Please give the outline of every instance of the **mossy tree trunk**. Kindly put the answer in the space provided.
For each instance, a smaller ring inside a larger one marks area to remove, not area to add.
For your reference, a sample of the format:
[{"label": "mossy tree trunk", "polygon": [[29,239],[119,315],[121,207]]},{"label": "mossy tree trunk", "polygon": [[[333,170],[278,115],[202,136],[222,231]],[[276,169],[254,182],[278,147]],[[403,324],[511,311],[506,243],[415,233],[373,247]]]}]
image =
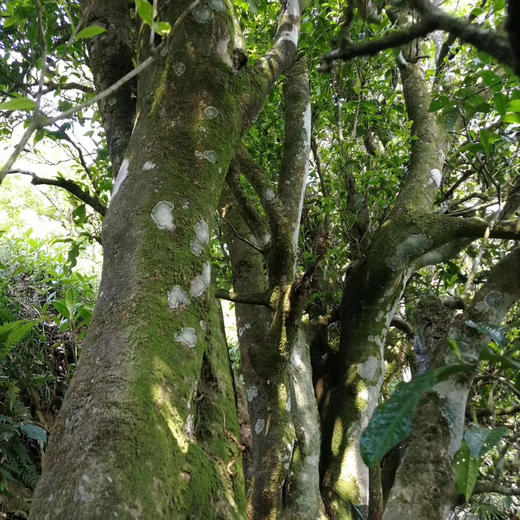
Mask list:
[{"label": "mossy tree trunk", "polygon": [[[188,1],[158,2],[159,18],[170,22],[174,30],[158,47],[151,47],[148,27],[142,26],[137,37],[120,29],[132,26],[128,3],[84,1],[84,14],[89,23],[101,23],[109,29],[90,46],[92,67],[98,88],[104,88],[113,68],[121,71],[129,67],[133,56],[141,62],[152,55],[154,61],[137,80],[135,114],[126,90],[117,92],[100,107],[114,164],[121,163],[103,230],[104,260],[100,294],[82,358],[49,444],[31,512],[33,519],[160,518],[243,518],[245,507],[243,477],[237,459],[238,424],[226,348],[213,295],[209,246],[212,222],[229,163],[242,136],[263,105],[264,99],[281,72],[289,65],[296,48],[301,8],[297,0],[284,4],[274,46],[254,67],[244,69],[242,61],[233,61],[236,43],[241,41],[231,1],[218,0],[196,5]],[[127,54],[109,52],[111,44],[128,48]],[[128,134],[128,120],[133,121],[133,131]]]},{"label": "mossy tree trunk", "polygon": [[[412,138],[408,168],[397,198],[387,217],[378,230],[371,235],[367,233],[360,246],[363,252],[348,270],[340,310],[341,337],[339,354],[332,357],[329,370],[332,375],[332,381],[323,405],[323,429],[321,462],[322,488],[328,514],[335,519],[356,519],[356,509],[368,514],[369,486],[369,472],[361,457],[359,446],[360,437],[377,404],[384,375],[383,351],[389,327],[411,275],[420,267],[445,261],[456,254],[473,239],[483,236],[488,225],[478,218],[459,219],[433,212],[433,205],[442,181],[442,171],[449,144],[442,125],[437,119],[437,115],[429,111],[431,100],[431,87],[421,67],[418,54],[421,46],[415,42],[400,52],[398,64],[408,116],[413,123],[411,129]],[[514,232],[510,224],[500,223],[490,230],[493,237],[513,238]]]},{"label": "mossy tree trunk", "polygon": [[[276,184],[270,182],[244,148],[238,155],[227,179],[234,197],[234,209],[227,214],[234,231],[228,227],[227,236],[237,302],[236,311],[243,370],[253,439],[251,477],[247,517],[253,519],[317,519],[325,517],[319,487],[318,469],[319,453],[319,433],[317,408],[312,386],[309,344],[300,324],[305,286],[303,277],[297,278],[295,270],[301,214],[306,183],[310,142],[310,101],[306,60],[302,56],[291,66],[284,84],[285,118],[285,139],[282,163]],[[262,208],[260,213],[241,187],[240,172],[246,177],[256,192]],[[248,295],[264,295],[264,307],[245,303]]]},{"label": "mossy tree trunk", "polygon": [[[456,503],[456,496],[452,466],[453,456],[460,446],[464,428],[466,404],[473,377],[470,373],[453,376],[448,380],[439,384],[434,391],[427,394],[420,403],[414,419],[414,432],[407,444],[404,456],[399,467],[382,520],[395,520],[405,518],[428,518],[434,520],[443,520]],[[449,339],[456,341],[463,359],[469,362],[478,358],[481,350],[487,346],[490,339],[467,324],[475,323],[493,327],[499,327],[507,312],[520,298],[520,249],[516,248],[504,257],[488,274],[486,282],[477,293],[470,305],[454,322],[449,311],[437,300],[428,299],[419,305],[415,316],[417,335],[416,344],[421,345],[420,352],[416,354],[424,371],[457,361],[448,344]]]}]

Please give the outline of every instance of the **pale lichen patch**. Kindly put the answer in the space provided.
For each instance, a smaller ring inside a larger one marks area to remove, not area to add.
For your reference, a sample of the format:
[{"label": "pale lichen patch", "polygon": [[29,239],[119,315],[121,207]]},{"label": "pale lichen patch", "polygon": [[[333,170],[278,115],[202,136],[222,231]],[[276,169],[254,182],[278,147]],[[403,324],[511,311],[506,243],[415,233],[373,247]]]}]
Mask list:
[{"label": "pale lichen patch", "polygon": [[184,308],[189,305],[190,301],[188,296],[181,286],[175,285],[169,293],[168,296],[168,304],[171,309],[175,309]]},{"label": "pale lichen patch", "polygon": [[258,395],[258,391],[256,386],[253,385],[247,388],[246,389],[246,397],[248,402],[252,402]]},{"label": "pale lichen patch", "polygon": [[129,165],[129,159],[125,158],[121,165],[113,187],[112,196],[113,197],[116,195],[123,183],[126,179],[128,175]]},{"label": "pale lichen patch", "polygon": [[208,0],[208,5],[214,10],[218,12],[222,12],[226,11],[226,6],[222,0]]},{"label": "pale lichen patch", "polygon": [[270,189],[265,190],[264,195],[265,200],[267,201],[271,201],[275,198],[275,194],[273,190],[269,188]]},{"label": "pale lichen patch", "polygon": [[257,435],[261,434],[264,429],[265,425],[265,420],[261,418],[259,418],[255,423],[255,432]]},{"label": "pale lichen patch", "polygon": [[207,161],[211,163],[216,163],[218,159],[216,152],[213,150],[207,150],[205,151],[204,152],[204,156]]},{"label": "pale lichen patch", "polygon": [[361,378],[370,384],[377,383],[379,378],[380,370],[380,362],[377,357],[373,356],[367,359],[362,363],[358,365],[358,372]]},{"label": "pale lichen patch", "polygon": [[199,297],[203,295],[207,290],[210,284],[211,280],[211,266],[210,262],[205,262],[203,269],[202,274],[197,276],[193,278],[190,284],[190,293],[195,297]]},{"label": "pale lichen patch", "polygon": [[211,11],[207,7],[203,5],[199,5],[198,7],[193,10],[193,16],[195,20],[199,23],[203,24],[208,22],[211,19],[212,15]]},{"label": "pale lichen patch", "polygon": [[173,231],[175,227],[173,220],[173,216],[172,212],[174,207],[173,203],[166,201],[161,201],[156,204],[151,213],[151,216],[154,221],[159,229],[163,229]]},{"label": "pale lichen patch", "polygon": [[146,161],[143,165],[142,167],[142,171],[149,171],[155,168],[155,164],[154,163],[150,161]]},{"label": "pale lichen patch", "polygon": [[246,323],[243,327],[239,327],[238,332],[238,336],[241,337],[247,330],[251,328],[251,324],[250,323]]},{"label": "pale lichen patch", "polygon": [[183,75],[186,69],[186,67],[184,63],[180,62],[176,62],[173,66],[173,70],[175,74],[175,75],[179,77]]},{"label": "pale lichen patch", "polygon": [[175,338],[176,341],[190,348],[195,348],[197,341],[197,337],[195,329],[190,327],[184,327],[182,330]]},{"label": "pale lichen patch", "polygon": [[218,110],[216,107],[212,106],[207,106],[204,110],[205,117],[210,120],[215,119],[218,115]]},{"label": "pale lichen patch", "polygon": [[438,188],[440,187],[442,180],[442,174],[440,170],[436,168],[432,168],[430,173],[431,175],[430,179],[429,184],[433,184]]},{"label": "pale lichen patch", "polygon": [[425,234],[420,233],[418,234],[411,234],[402,242],[397,247],[393,255],[386,260],[387,265],[393,270],[397,271],[406,267],[410,260],[423,254],[431,244],[431,239]]}]

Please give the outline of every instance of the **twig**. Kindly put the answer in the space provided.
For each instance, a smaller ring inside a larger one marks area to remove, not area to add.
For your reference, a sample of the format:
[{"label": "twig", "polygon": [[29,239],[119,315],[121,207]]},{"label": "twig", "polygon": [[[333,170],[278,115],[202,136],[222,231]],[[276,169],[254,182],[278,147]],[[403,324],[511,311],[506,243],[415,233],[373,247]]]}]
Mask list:
[{"label": "twig", "polygon": [[219,215],[219,219],[220,218],[229,225],[235,237],[239,240],[243,242],[261,254],[264,254],[264,251],[245,238],[239,235],[232,223],[222,215]]},{"label": "twig", "polygon": [[39,31],[42,44],[41,66],[38,84],[38,89],[35,100],[34,117],[30,124],[26,130],[7,161],[0,171],[0,185],[8,173],[34,132],[39,127],[38,120],[40,113],[40,109],[47,66],[47,53],[48,51],[42,9],[40,0],[35,0],[37,10]]},{"label": "twig", "polygon": [[83,202],[91,207],[97,212],[103,216],[106,214],[107,208],[101,203],[99,199],[91,195],[72,180],[63,178],[59,178],[55,179],[51,178],[42,178],[33,172],[19,169],[8,171],[9,174],[18,174],[27,175],[32,177],[31,183],[34,185],[50,185],[62,188],[70,193]]}]

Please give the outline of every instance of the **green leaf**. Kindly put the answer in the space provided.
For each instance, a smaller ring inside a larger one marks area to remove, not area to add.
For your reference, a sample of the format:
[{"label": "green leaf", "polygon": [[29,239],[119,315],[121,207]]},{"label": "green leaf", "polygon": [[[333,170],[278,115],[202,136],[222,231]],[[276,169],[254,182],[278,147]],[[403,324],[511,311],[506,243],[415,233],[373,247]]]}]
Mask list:
[{"label": "green leaf", "polygon": [[508,104],[508,97],[502,93],[498,93],[494,95],[493,99],[493,103],[495,108],[499,114],[503,116],[506,113]]},{"label": "green leaf", "polygon": [[508,113],[503,117],[503,121],[507,123],[516,123],[520,124],[520,114],[518,113]]},{"label": "green leaf", "polygon": [[464,440],[454,459],[454,468],[457,492],[463,495],[468,502],[471,497],[478,477],[479,461],[472,456],[469,448],[465,440]]},{"label": "green leaf", "polygon": [[61,300],[56,301],[52,302],[53,307],[56,309],[59,314],[68,319],[70,318],[70,314],[67,306],[65,302]]},{"label": "green leaf", "polygon": [[0,110],[10,110],[8,111],[20,110],[27,111],[35,109],[35,102],[25,97],[18,97],[3,103],[0,103]]},{"label": "green leaf", "polygon": [[161,35],[166,35],[170,33],[171,29],[171,25],[167,22],[163,21],[159,21],[156,26],[156,32]]},{"label": "green leaf", "polygon": [[480,459],[485,453],[498,444],[500,440],[507,432],[507,428],[503,427],[492,429],[480,426],[472,425],[466,433],[464,437],[468,447],[472,455],[475,459]]},{"label": "green leaf", "polygon": [[501,85],[503,81],[497,74],[492,71],[488,70],[482,70],[481,72],[481,76],[485,85],[489,87],[499,84]]},{"label": "green leaf", "polygon": [[413,432],[413,419],[417,405],[424,394],[430,390],[439,382],[445,380],[455,373],[475,370],[471,365],[461,364],[452,364],[426,373],[407,383],[401,383],[387,401],[377,407],[367,427],[361,437],[361,454],[367,466],[372,466],[378,463],[390,449],[407,438]]},{"label": "green leaf", "polygon": [[462,361],[460,350],[457,343],[454,339],[450,338],[448,341],[450,347],[459,361]]},{"label": "green leaf", "polygon": [[390,449],[407,438],[413,432],[413,418],[417,404],[425,393],[435,386],[438,380],[435,372],[429,372],[407,383],[401,383],[386,402],[377,407],[368,426],[363,433],[361,439],[361,452],[364,462],[369,466],[373,466],[379,462]]},{"label": "green leaf", "polygon": [[520,370],[520,363],[512,358],[498,354],[494,352],[488,347],[486,347],[480,352],[479,359],[484,360],[490,361],[497,364],[499,366],[504,369],[512,369],[517,371]]},{"label": "green leaf", "polygon": [[152,26],[153,22],[153,6],[146,0],[136,0],[136,5],[138,14],[141,18],[147,25]]},{"label": "green leaf", "polygon": [[41,427],[37,425],[25,423],[20,426],[21,431],[28,437],[35,440],[43,442],[47,441],[47,434],[45,430]]},{"label": "green leaf", "polygon": [[501,346],[505,346],[506,342],[504,335],[501,329],[497,328],[481,323],[475,322],[471,320],[467,320],[465,323],[466,326],[476,329],[480,334],[487,336],[491,340]]},{"label": "green leaf", "polygon": [[106,32],[106,29],[100,26],[96,25],[92,25],[85,28],[78,32],[77,36],[76,34],[76,39],[86,39],[94,37],[103,33]]},{"label": "green leaf", "polygon": [[508,106],[508,111],[517,113],[520,112],[520,99],[515,99],[511,101],[510,102]]}]

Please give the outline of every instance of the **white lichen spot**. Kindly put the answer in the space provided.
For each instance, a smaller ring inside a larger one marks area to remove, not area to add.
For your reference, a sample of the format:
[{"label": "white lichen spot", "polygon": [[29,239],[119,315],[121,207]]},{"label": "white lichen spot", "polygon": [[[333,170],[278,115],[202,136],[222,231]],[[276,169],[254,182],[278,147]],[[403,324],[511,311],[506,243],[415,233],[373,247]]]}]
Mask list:
[{"label": "white lichen spot", "polygon": [[430,173],[431,173],[431,177],[429,183],[429,184],[433,184],[438,188],[440,187],[442,180],[442,174],[440,170],[436,168],[433,168]]},{"label": "white lichen spot", "polygon": [[196,239],[202,243],[203,244],[209,244],[209,227],[206,221],[200,220],[195,225],[195,229]]},{"label": "white lichen spot", "polygon": [[257,435],[261,434],[264,429],[265,425],[265,420],[260,418],[259,420],[258,418],[255,424],[255,432]]},{"label": "white lichen spot", "polygon": [[194,240],[190,242],[190,248],[194,255],[199,256],[201,255],[203,250],[203,246],[199,241],[195,240]]},{"label": "white lichen spot", "polygon": [[246,388],[246,397],[248,402],[251,402],[257,397],[258,393],[257,387],[253,385],[253,386]]},{"label": "white lichen spot", "polygon": [[154,163],[150,161],[146,161],[143,165],[142,167],[142,171],[149,171],[155,168],[155,164]]},{"label": "white lichen spot", "polygon": [[208,0],[208,5],[214,10],[218,12],[222,12],[226,11],[226,6],[222,0]]},{"label": "white lichen spot", "polygon": [[287,412],[290,412],[291,410],[291,399],[289,398],[286,403],[286,407],[285,408]]},{"label": "white lichen spot", "polygon": [[115,97],[111,97],[110,99],[109,97],[108,104],[110,106],[112,106],[116,104],[117,100]]},{"label": "white lichen spot", "polygon": [[168,296],[168,304],[171,309],[175,309],[182,308],[186,307],[190,302],[189,298],[185,291],[179,285],[175,285],[169,293]]},{"label": "white lichen spot", "polygon": [[119,170],[115,180],[112,193],[112,197],[114,197],[127,177],[129,168],[129,159],[125,158],[122,163]]},{"label": "white lichen spot", "polygon": [[261,247],[265,247],[270,243],[271,239],[271,235],[268,233],[261,238],[260,248]]},{"label": "white lichen spot", "polygon": [[210,120],[215,119],[218,115],[218,110],[216,107],[212,106],[207,106],[204,111],[205,117]]},{"label": "white lichen spot", "polygon": [[293,349],[293,351],[291,355],[291,364],[294,369],[298,369],[303,366],[303,362],[299,354],[296,349]]},{"label": "white lichen spot", "polygon": [[238,332],[238,336],[241,337],[242,337],[245,332],[251,328],[251,324],[250,323],[246,323],[243,327],[239,327]]},{"label": "white lichen spot", "polygon": [[383,318],[385,314],[384,311],[380,311],[376,316],[375,321],[378,322]]},{"label": "white lichen spot", "polygon": [[211,266],[210,262],[206,262],[203,268],[202,274],[197,276],[191,281],[190,286],[190,293],[195,297],[199,297],[203,295],[209,287],[211,280]]},{"label": "white lichen spot", "polygon": [[275,198],[275,194],[273,190],[269,188],[270,189],[265,190],[264,195],[264,199],[267,201],[271,201]]},{"label": "white lichen spot", "polygon": [[76,496],[75,498],[83,502],[89,502],[95,499],[95,494],[92,490],[91,480],[88,474],[84,473],[80,478],[77,490],[75,494]]},{"label": "white lichen spot", "polygon": [[207,325],[205,321],[204,320],[200,320],[199,323],[200,328],[204,331],[208,330],[207,329]]},{"label": "white lichen spot", "polygon": [[190,205],[189,201],[185,201],[182,206],[182,209],[187,210],[189,209]]},{"label": "white lichen spot", "polygon": [[182,330],[175,338],[176,341],[190,348],[195,348],[197,341],[197,337],[195,329],[190,327],[184,327]]},{"label": "white lichen spot", "polygon": [[173,66],[173,70],[175,74],[175,75],[179,77],[183,75],[186,69],[186,67],[184,63],[180,62],[176,62]]},{"label": "white lichen spot", "polygon": [[193,16],[197,22],[202,24],[206,23],[211,19],[212,15],[211,11],[207,7],[203,5],[199,5],[198,7],[193,10]]},{"label": "white lichen spot", "polygon": [[229,47],[230,37],[227,33],[226,36],[217,42],[216,47],[216,51],[219,56],[224,63],[229,67],[233,67],[233,62],[230,56],[229,51]]},{"label": "white lichen spot", "polygon": [[218,159],[216,152],[213,150],[207,150],[205,151],[204,152],[204,157],[208,162],[212,163],[216,163]]},{"label": "white lichen spot", "polygon": [[190,439],[194,437],[195,433],[195,418],[193,414],[189,414],[187,417],[184,429],[186,436]]},{"label": "white lichen spot", "polygon": [[173,203],[166,201],[159,201],[155,206],[152,211],[151,216],[154,221],[159,229],[163,229],[173,231],[175,227],[173,220],[173,216],[172,212],[174,207]]},{"label": "white lichen spot", "polygon": [[293,25],[291,29],[292,30],[286,30],[281,32],[279,38],[280,40],[284,40],[292,42],[297,48],[298,43],[299,34],[299,30],[297,26]]},{"label": "white lichen spot", "polygon": [[380,364],[378,359],[374,356],[370,357],[362,363],[358,365],[358,372],[361,378],[367,382],[371,384],[377,382],[379,377],[380,371]]}]

